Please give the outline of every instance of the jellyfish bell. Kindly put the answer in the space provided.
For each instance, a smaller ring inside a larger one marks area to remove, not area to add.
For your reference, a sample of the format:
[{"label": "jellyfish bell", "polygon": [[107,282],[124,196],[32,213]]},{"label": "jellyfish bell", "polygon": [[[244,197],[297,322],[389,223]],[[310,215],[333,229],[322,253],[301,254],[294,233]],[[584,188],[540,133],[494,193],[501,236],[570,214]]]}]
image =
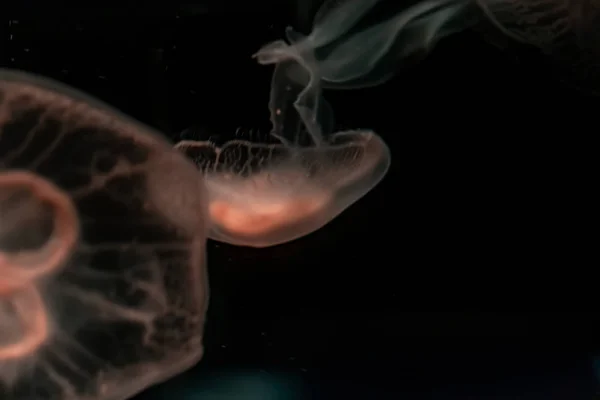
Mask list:
[{"label": "jellyfish bell", "polygon": [[218,147],[211,142],[189,141],[179,142],[175,147],[196,161],[204,173],[209,195],[209,213],[211,224],[209,238],[230,244],[254,247],[267,247],[291,241],[309,234],[325,225],[372,189],[385,175],[390,163],[390,153],[384,142],[374,133],[367,131],[337,132],[318,146],[294,146],[289,143],[261,144],[237,140]]},{"label": "jellyfish bell", "polygon": [[52,400],[123,400],[194,365],[203,355],[202,335],[208,296],[205,260],[208,203],[205,186],[194,165],[151,130],[94,99],[56,82],[21,72],[0,70],[0,398],[7,400],[42,398]]}]

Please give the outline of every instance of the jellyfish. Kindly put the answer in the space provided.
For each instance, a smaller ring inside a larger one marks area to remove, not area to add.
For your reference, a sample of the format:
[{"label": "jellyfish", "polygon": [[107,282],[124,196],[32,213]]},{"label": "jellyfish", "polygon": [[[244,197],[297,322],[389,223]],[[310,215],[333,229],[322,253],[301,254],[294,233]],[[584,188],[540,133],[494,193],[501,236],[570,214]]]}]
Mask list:
[{"label": "jellyfish", "polygon": [[208,295],[205,267],[205,241],[208,227],[206,190],[195,166],[152,130],[85,95],[48,79],[16,71],[0,70],[0,397],[4,400],[123,400],[194,365],[203,355],[202,335]]},{"label": "jellyfish", "polygon": [[334,132],[334,119],[332,107],[322,97],[320,65],[309,52],[296,51],[294,46],[279,41],[262,47],[254,56],[260,64],[275,64],[271,85],[269,105],[272,128],[270,134],[276,143],[259,143],[241,140],[232,140],[220,146],[208,141],[183,140],[174,147],[194,160],[204,175],[208,191],[210,228],[208,237],[218,241],[241,246],[266,247],[288,242],[307,235],[321,228],[374,188],[385,176],[391,161],[390,151],[382,138],[370,129],[359,129]]}]

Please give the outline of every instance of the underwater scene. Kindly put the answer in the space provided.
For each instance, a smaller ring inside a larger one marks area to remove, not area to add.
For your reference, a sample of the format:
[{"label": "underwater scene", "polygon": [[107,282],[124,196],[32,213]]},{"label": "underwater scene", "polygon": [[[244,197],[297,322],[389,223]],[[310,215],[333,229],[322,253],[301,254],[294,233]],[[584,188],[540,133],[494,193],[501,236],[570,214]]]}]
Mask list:
[{"label": "underwater scene", "polygon": [[198,0],[192,3],[100,4],[65,5],[28,1],[0,6],[0,400],[271,400],[336,399],[571,400],[600,398],[600,312],[596,312],[596,170],[595,107],[600,106],[600,3],[593,0],[217,0]]}]

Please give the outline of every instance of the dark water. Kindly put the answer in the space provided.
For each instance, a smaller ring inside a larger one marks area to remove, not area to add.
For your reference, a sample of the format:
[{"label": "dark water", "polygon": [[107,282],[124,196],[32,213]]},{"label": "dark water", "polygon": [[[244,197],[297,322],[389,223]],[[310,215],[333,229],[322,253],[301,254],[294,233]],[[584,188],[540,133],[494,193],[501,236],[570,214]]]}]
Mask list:
[{"label": "dark water", "polygon": [[[240,248],[209,242],[211,297],[206,338],[206,357],[197,367],[170,382],[143,393],[138,399],[295,399],[591,399],[598,390],[592,363],[600,348],[599,315],[596,309],[596,259],[586,255],[594,225],[589,211],[596,182],[589,171],[597,165],[594,144],[598,99],[559,86],[520,50],[504,51],[469,31],[442,41],[427,59],[406,68],[395,80],[374,89],[326,93],[336,112],[339,128],[373,128],[391,147],[393,163],[388,175],[378,187],[323,229],[303,239],[269,249]],[[262,44],[280,38],[286,24],[301,24],[292,6],[273,1],[262,4],[216,2],[198,6],[161,3],[140,7],[127,6],[111,9],[99,6],[57,9],[54,5],[21,4],[3,12],[0,60],[2,67],[17,68],[54,78],[94,95],[176,140],[191,126],[198,137],[233,138],[236,131],[268,132],[268,94],[271,69],[257,65],[250,57]]]}]

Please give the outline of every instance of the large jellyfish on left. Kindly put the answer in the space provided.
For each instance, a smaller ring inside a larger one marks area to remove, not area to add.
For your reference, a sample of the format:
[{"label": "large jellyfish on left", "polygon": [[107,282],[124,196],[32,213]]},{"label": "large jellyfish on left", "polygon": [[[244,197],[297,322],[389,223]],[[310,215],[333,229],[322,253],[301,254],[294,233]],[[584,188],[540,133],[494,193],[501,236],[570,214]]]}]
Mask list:
[{"label": "large jellyfish on left", "polygon": [[205,266],[205,251],[207,200],[204,184],[195,167],[150,129],[91,98],[58,83],[24,73],[0,70],[0,399],[5,400],[123,400],[194,365],[203,355],[202,337],[208,293]]}]

